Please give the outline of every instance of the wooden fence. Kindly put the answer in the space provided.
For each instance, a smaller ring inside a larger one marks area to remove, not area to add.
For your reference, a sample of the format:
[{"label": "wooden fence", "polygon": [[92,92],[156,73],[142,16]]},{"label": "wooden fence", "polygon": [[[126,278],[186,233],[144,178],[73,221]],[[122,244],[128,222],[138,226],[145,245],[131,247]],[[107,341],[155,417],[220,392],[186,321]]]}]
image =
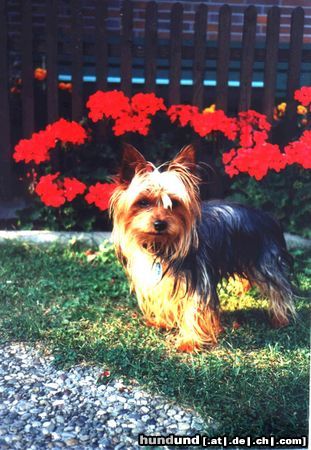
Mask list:
[{"label": "wooden fence", "polygon": [[[220,8],[219,17],[218,40],[214,42],[206,42],[208,4],[200,4],[196,10],[193,40],[185,42],[182,34],[183,6],[179,2],[173,5],[171,11],[170,39],[166,41],[158,39],[157,32],[158,4],[153,1],[146,2],[145,25],[145,39],[139,40],[133,39],[133,6],[130,0],[123,1],[121,16],[121,29],[118,35],[108,32],[105,26],[108,15],[107,1],[96,0],[94,39],[91,46],[93,50],[88,55],[84,54],[84,42],[82,28],[82,12],[80,0],[70,0],[71,12],[70,55],[61,54],[58,33],[57,0],[48,0],[46,4],[46,31],[45,58],[48,75],[46,82],[46,122],[55,121],[59,116],[59,94],[58,83],[63,73],[72,83],[71,118],[79,121],[83,114],[86,95],[98,89],[120,88],[128,95],[136,91],[155,92],[164,96],[168,104],[189,101],[202,108],[208,98],[207,91],[212,93],[217,107],[226,110],[244,110],[251,108],[254,94],[259,92],[258,109],[272,117],[277,87],[278,64],[285,63],[287,108],[288,118],[295,114],[294,90],[299,87],[302,63],[311,63],[311,50],[303,47],[304,10],[299,7],[292,12],[290,41],[287,47],[279,45],[280,23],[280,8],[272,7],[268,14],[266,42],[262,45],[256,44],[256,29],[257,11],[255,6],[250,6],[245,10],[242,43],[231,42],[230,31],[232,10],[227,4]],[[20,123],[16,124],[12,119],[12,103],[10,99],[10,84],[11,68],[9,64],[8,31],[6,1],[0,0],[0,197],[4,199],[12,196],[12,146],[19,137],[29,137],[38,126],[35,121],[36,98],[33,72],[39,61],[33,49],[32,0],[22,0],[21,43],[21,106]],[[230,67],[233,62],[236,66],[238,77],[234,94],[230,100]],[[262,80],[260,89],[254,87],[253,79],[255,63],[261,65]],[[93,83],[85,83],[83,76],[88,73]],[[214,71],[213,79],[209,81],[207,74],[209,70]],[[111,69],[115,70],[119,77],[109,77]],[[159,73],[165,73],[164,81],[159,78]],[[14,132],[20,128],[20,136]],[[135,85],[135,75],[139,82]]]}]

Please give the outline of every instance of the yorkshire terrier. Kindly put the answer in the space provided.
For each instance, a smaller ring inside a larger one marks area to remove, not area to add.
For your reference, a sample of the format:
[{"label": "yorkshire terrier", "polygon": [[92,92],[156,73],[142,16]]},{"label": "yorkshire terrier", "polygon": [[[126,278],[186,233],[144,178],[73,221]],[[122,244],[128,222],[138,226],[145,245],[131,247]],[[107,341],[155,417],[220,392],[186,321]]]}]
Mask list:
[{"label": "yorkshire terrier", "polygon": [[291,264],[291,256],[287,251],[283,233],[278,223],[267,213],[250,207],[222,200],[201,202],[199,194],[200,180],[196,172],[195,152],[192,146],[187,146],[171,161],[157,168],[132,146],[126,144],[120,172],[116,178],[117,186],[110,200],[110,211],[113,218],[113,238],[117,256],[124,267],[148,324],[167,329],[175,329],[177,348],[182,351],[191,351],[216,342],[218,333],[222,330],[219,317],[219,299],[217,293],[217,284],[224,278],[237,274],[246,279],[253,285],[257,285],[262,293],[270,299],[270,312],[273,324],[279,327],[287,325],[291,316],[295,316],[292,286],[288,276],[288,270]]}]

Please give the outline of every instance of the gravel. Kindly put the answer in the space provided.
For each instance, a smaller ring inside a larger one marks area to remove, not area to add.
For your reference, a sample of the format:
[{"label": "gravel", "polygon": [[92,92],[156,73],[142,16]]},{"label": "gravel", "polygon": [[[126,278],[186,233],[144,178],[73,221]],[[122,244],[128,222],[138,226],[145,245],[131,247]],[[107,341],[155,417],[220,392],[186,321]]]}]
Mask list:
[{"label": "gravel", "polygon": [[79,365],[68,370],[58,370],[52,365],[53,357],[43,356],[40,350],[21,343],[12,343],[0,346],[0,449],[25,449],[29,450],[69,448],[85,450],[90,449],[138,449],[138,434],[151,435],[167,435],[171,433],[190,436],[201,432],[203,428],[203,420],[192,411],[183,409],[162,397],[148,393],[133,382],[125,385],[121,379],[110,381],[99,385],[98,380],[104,368]]}]

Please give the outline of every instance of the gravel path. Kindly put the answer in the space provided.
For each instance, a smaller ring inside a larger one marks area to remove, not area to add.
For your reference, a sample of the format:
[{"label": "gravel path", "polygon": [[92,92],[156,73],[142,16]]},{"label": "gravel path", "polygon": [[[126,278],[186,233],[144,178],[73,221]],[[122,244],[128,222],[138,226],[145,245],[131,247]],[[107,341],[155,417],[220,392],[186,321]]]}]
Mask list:
[{"label": "gravel path", "polygon": [[137,445],[138,434],[153,435],[167,435],[171,433],[178,435],[194,435],[202,430],[202,420],[191,411],[186,411],[158,396],[152,396],[133,384],[125,386],[120,379],[104,384],[97,384],[98,377],[102,372],[103,368],[77,366],[67,371],[55,369],[51,363],[53,358],[44,356],[37,350],[20,343],[11,343],[0,347],[0,449],[16,450],[21,449],[30,450],[68,448],[85,450],[90,449],[142,449]]}]

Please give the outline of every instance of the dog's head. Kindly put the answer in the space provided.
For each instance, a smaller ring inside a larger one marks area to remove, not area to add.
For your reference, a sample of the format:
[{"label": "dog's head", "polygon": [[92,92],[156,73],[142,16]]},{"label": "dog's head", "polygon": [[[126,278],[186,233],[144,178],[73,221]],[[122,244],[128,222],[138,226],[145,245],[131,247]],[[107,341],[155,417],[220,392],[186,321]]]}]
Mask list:
[{"label": "dog's head", "polygon": [[192,146],[184,147],[178,155],[171,161],[157,168],[149,162],[133,146],[125,145],[123,159],[120,171],[116,179],[118,185],[111,199],[110,206],[110,211],[114,221],[114,234],[116,243],[122,247],[133,245],[139,246],[152,253],[171,258],[184,257],[188,252],[191,245],[197,245],[196,223],[200,216],[199,179],[195,174],[195,152]]}]

